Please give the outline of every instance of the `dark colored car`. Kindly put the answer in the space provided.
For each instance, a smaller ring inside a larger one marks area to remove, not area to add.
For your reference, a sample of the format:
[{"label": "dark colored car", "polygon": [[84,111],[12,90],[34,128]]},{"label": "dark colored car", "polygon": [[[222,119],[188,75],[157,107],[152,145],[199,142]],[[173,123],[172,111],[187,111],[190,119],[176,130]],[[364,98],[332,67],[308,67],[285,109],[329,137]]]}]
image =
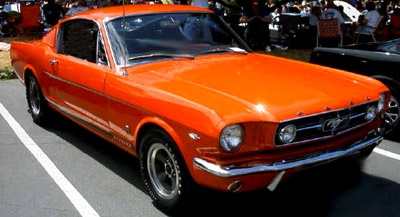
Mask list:
[{"label": "dark colored car", "polygon": [[329,48],[321,47],[315,48],[311,55],[310,62],[317,64],[340,69],[364,75],[369,76],[381,81],[383,83],[391,90],[392,95],[388,110],[385,115],[385,119],[388,125],[388,132],[393,131],[400,132],[399,116],[400,116],[399,104],[400,100],[400,39],[378,43],[370,43],[350,45],[340,48]]}]

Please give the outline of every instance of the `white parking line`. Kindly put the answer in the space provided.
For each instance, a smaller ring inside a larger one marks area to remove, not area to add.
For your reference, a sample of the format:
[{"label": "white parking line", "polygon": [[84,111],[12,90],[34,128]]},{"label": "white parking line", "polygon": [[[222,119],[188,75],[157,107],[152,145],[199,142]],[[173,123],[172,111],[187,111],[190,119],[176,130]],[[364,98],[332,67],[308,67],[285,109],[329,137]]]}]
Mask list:
[{"label": "white parking line", "polygon": [[0,104],[0,113],[7,122],[18,137],[25,146],[33,155],[41,165],[47,172],[64,193],[78,211],[82,217],[98,217],[99,215],[92,207],[75,188],[66,178],[56,166],[49,158],[25,131],[20,125],[11,115],[1,102]]},{"label": "white parking line", "polygon": [[374,152],[385,156],[393,159],[398,160],[400,161],[400,155],[389,151],[384,150],[379,148],[375,148],[374,151]]}]

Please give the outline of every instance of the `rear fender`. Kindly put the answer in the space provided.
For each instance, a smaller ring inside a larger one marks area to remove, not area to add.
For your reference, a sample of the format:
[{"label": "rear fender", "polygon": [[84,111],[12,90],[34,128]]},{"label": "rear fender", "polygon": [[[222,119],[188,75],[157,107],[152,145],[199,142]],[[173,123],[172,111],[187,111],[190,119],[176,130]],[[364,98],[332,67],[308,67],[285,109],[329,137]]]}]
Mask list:
[{"label": "rear fender", "polygon": [[39,80],[40,78],[37,71],[31,64],[27,64],[24,68],[23,78],[21,78],[23,83],[24,83],[25,86],[26,84],[26,79],[28,74],[31,73],[32,73],[32,74],[38,81],[40,86],[41,81]]}]

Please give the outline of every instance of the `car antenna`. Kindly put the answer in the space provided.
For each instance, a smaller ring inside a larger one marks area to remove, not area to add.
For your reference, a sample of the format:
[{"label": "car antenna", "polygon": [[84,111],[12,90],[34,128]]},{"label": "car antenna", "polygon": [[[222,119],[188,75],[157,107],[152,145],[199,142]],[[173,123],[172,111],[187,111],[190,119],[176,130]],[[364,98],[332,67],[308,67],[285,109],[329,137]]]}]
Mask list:
[{"label": "car antenna", "polygon": [[123,76],[127,76],[128,74],[127,69],[126,71],[127,62],[126,64],[127,60],[127,55],[126,38],[126,28],[125,11],[125,0],[122,0],[123,16],[123,39],[125,46],[124,50],[123,48],[123,52],[124,68],[122,74]]}]

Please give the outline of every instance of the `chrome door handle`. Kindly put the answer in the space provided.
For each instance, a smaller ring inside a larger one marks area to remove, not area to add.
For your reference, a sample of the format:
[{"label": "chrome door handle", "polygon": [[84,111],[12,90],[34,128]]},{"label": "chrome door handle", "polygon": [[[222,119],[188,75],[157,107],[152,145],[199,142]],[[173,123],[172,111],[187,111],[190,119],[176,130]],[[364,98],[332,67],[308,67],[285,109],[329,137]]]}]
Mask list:
[{"label": "chrome door handle", "polygon": [[58,63],[58,60],[52,59],[50,59],[49,62],[51,64]]}]

